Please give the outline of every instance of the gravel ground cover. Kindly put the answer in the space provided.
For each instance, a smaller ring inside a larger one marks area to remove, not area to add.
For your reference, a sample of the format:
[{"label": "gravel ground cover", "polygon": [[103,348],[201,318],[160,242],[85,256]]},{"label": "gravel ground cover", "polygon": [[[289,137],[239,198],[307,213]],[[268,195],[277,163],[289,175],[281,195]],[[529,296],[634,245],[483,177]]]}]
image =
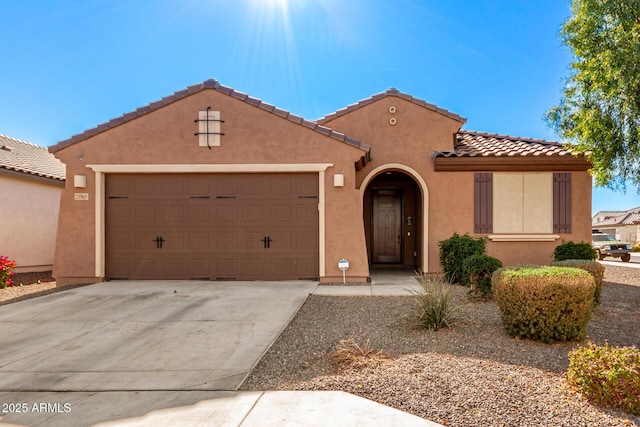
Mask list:
[{"label": "gravel ground cover", "polygon": [[[457,287],[458,300],[462,306],[460,323],[454,327],[433,332],[412,328],[406,320],[408,297],[332,297],[310,296],[297,315],[243,383],[242,390],[343,390],[446,425],[456,426],[640,426],[640,418],[591,405],[566,385],[564,374],[568,366],[568,352],[582,344],[577,342],[546,344],[511,338],[504,332],[497,307],[493,301],[468,301],[465,288]],[[640,269],[607,266],[601,306],[595,309],[588,328],[588,340],[600,345],[606,342],[615,346],[640,346]],[[330,354],[340,340],[348,337],[363,345],[369,339],[371,346],[384,351],[391,359],[377,366],[356,370],[340,370],[333,364]]]},{"label": "gravel ground cover", "polygon": [[0,289],[0,304],[4,302],[20,299],[24,299],[42,294],[46,292],[50,292],[54,289],[56,285],[50,271],[46,271],[44,272],[20,273],[16,273],[12,280],[16,285],[16,286]]}]

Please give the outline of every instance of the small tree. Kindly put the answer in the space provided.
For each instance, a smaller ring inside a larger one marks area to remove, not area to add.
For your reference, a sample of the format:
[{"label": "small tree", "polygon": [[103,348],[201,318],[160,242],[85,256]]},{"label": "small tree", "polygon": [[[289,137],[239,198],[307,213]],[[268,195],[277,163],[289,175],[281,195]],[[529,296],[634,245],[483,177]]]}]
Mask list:
[{"label": "small tree", "polygon": [[625,181],[631,181],[640,186],[640,0],[572,0],[572,16],[564,23],[560,35],[563,42],[575,56],[559,105],[548,112],[546,116],[548,122],[562,137],[579,144],[574,148],[587,154],[593,165],[592,173],[598,186],[625,188]]}]

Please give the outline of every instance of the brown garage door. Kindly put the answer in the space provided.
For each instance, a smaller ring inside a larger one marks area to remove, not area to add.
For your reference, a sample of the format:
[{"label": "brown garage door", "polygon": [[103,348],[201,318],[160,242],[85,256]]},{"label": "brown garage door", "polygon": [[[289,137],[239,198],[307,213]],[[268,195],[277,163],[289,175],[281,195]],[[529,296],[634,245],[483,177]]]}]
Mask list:
[{"label": "brown garage door", "polygon": [[106,273],[108,279],[149,279],[280,280],[318,277],[318,174],[115,174],[106,176]]}]

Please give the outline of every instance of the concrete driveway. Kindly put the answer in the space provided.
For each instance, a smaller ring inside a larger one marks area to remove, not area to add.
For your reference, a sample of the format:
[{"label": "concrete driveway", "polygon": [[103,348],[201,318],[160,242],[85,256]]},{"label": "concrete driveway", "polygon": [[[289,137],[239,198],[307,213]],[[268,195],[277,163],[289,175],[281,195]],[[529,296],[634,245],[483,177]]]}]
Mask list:
[{"label": "concrete driveway", "polygon": [[235,390],[316,286],[317,282],[216,282],[129,281],[101,283],[74,289],[0,307],[0,392],[30,392],[159,391],[192,390],[208,391]]}]

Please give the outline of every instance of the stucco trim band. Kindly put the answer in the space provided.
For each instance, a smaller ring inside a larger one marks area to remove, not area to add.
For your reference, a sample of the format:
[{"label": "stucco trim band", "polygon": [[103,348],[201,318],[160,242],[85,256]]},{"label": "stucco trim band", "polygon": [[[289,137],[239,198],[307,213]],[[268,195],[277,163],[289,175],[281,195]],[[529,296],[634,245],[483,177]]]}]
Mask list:
[{"label": "stucco trim band", "polygon": [[526,156],[517,157],[511,156],[487,156],[471,157],[466,156],[462,157],[434,157],[434,171],[473,171],[477,172],[486,171],[515,171],[519,172],[560,171],[586,171],[592,167],[584,158],[576,156],[546,156],[542,157]]},{"label": "stucco trim band", "polygon": [[493,234],[488,236],[489,240],[497,242],[548,242],[558,240],[560,237],[560,235],[554,234],[511,234],[499,235]]},{"label": "stucco trim band", "polygon": [[85,166],[95,172],[108,173],[255,173],[278,172],[318,172],[325,171],[334,164],[330,163],[304,163],[302,164],[89,164]]},{"label": "stucco trim band", "polygon": [[320,279],[326,275],[325,208],[325,171],[334,164],[330,163],[302,163],[300,164],[90,164],[85,166],[95,172],[95,273],[97,278],[104,278],[106,273],[105,264],[106,249],[105,242],[105,174],[110,173],[249,173],[288,172],[317,172],[319,176],[319,192],[318,203],[319,215],[318,219],[319,247],[319,273]]}]

